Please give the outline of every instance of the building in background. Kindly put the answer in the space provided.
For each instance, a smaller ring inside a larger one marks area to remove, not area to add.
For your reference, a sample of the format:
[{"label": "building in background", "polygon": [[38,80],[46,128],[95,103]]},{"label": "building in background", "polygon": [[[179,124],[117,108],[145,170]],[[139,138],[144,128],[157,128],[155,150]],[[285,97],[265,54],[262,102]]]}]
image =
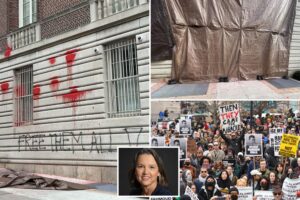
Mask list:
[{"label": "building in background", "polygon": [[148,144],[149,121],[149,0],[1,0],[0,5],[0,137],[0,166],[15,169],[91,180],[108,183],[116,183],[117,146],[136,146],[142,144]]}]

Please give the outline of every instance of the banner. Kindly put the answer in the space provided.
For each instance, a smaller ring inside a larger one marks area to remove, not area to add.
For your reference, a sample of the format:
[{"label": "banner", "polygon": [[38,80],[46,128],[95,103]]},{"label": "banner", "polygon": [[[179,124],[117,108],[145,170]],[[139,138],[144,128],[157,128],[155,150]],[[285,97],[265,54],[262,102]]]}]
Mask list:
[{"label": "banner", "polygon": [[274,200],[274,196],[272,192],[273,191],[265,191],[255,190],[255,196],[257,197],[256,200]]},{"label": "banner", "polygon": [[239,104],[237,103],[233,103],[235,104],[231,104],[219,107],[219,116],[223,131],[226,132],[238,131],[240,128],[240,119]]},{"label": "banner", "polygon": [[189,119],[183,119],[185,120],[180,120],[180,124],[179,125],[180,129],[179,134],[182,135],[190,135],[191,133],[191,120]]},{"label": "banner", "polygon": [[199,200],[197,194],[194,193],[189,186],[186,186],[185,195],[187,195],[191,197],[191,200]]},{"label": "banner", "polygon": [[253,198],[253,191],[252,187],[237,187],[237,188],[239,192],[239,194],[238,199],[245,200],[252,200]]},{"label": "banner", "polygon": [[283,195],[283,200],[296,200],[298,196],[299,198],[300,196],[300,178],[296,179],[285,178],[282,189]]},{"label": "banner", "polygon": [[299,136],[297,136],[289,134],[283,134],[282,137],[280,145],[279,154],[285,157],[294,157],[296,156],[296,152],[298,148],[298,145],[300,138]]},{"label": "banner", "polygon": [[245,143],[246,151],[245,156],[262,156],[262,152],[263,148],[262,143],[262,134],[245,134]]}]

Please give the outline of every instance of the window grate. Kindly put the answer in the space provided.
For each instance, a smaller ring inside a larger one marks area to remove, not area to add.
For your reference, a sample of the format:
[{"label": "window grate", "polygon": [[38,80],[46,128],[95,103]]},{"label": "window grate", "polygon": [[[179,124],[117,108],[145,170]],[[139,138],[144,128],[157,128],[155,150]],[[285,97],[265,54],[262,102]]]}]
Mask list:
[{"label": "window grate", "polygon": [[122,117],[140,115],[140,102],[139,83],[139,79],[137,61],[137,55],[135,38],[117,42],[110,44],[105,47],[105,51],[107,68],[107,76],[108,100],[109,104],[108,109],[108,116],[112,118],[118,117]]},{"label": "window grate", "polygon": [[33,87],[33,71],[32,66],[27,66],[29,67],[25,67],[18,69],[15,70],[15,77],[14,98],[15,103],[14,107],[15,109],[14,116],[14,122],[15,126],[20,126],[24,125],[31,124],[33,120],[33,93],[32,95]]}]

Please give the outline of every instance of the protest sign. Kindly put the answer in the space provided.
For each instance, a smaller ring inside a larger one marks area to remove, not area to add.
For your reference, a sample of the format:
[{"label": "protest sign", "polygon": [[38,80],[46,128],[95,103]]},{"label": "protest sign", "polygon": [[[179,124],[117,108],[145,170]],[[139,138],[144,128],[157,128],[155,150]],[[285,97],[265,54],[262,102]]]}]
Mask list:
[{"label": "protest sign", "polygon": [[189,119],[183,119],[185,120],[180,120],[180,124],[179,125],[180,129],[179,134],[182,135],[190,135],[191,133],[191,120]]},{"label": "protest sign", "polygon": [[269,131],[270,135],[273,134],[283,134],[284,132],[283,128],[270,128]]},{"label": "protest sign", "polygon": [[255,196],[257,197],[256,200],[274,200],[274,196],[272,192],[273,191],[265,191],[255,190]]},{"label": "protest sign", "polygon": [[282,189],[283,195],[283,200],[296,200],[297,198],[297,193],[299,193],[300,191],[300,178],[296,179],[285,178]]},{"label": "protest sign", "polygon": [[236,161],[237,160],[231,159],[223,159],[222,162],[225,167],[228,166],[232,166],[234,169]]},{"label": "protest sign", "polygon": [[171,138],[171,142],[170,146],[179,146],[180,148],[180,159],[184,159],[186,158],[187,146],[187,138]]},{"label": "protest sign", "polygon": [[280,145],[279,154],[285,157],[294,157],[296,156],[296,152],[298,148],[298,145],[300,138],[299,136],[297,136],[289,134],[283,134],[282,137]]},{"label": "protest sign", "polygon": [[165,146],[165,137],[161,136],[163,137],[152,137],[151,142],[151,146]]},{"label": "protest sign", "polygon": [[199,200],[196,194],[193,192],[189,186],[187,186],[185,191],[185,195],[187,195],[191,197],[191,200]]},{"label": "protest sign", "polygon": [[236,131],[240,129],[240,117],[239,104],[237,103],[227,105],[219,107],[219,116],[223,131],[226,132]]},{"label": "protest sign", "polygon": [[245,155],[248,156],[262,156],[262,134],[245,134],[245,141],[246,151]]},{"label": "protest sign", "polygon": [[252,200],[253,198],[253,191],[252,187],[237,187],[237,188],[239,192],[238,199],[247,200]]},{"label": "protest sign", "polygon": [[279,150],[280,144],[282,137],[283,134],[281,133],[276,133],[274,134],[270,134],[269,139],[270,142],[270,146],[274,148],[274,155],[276,156],[280,156],[279,154]]}]

